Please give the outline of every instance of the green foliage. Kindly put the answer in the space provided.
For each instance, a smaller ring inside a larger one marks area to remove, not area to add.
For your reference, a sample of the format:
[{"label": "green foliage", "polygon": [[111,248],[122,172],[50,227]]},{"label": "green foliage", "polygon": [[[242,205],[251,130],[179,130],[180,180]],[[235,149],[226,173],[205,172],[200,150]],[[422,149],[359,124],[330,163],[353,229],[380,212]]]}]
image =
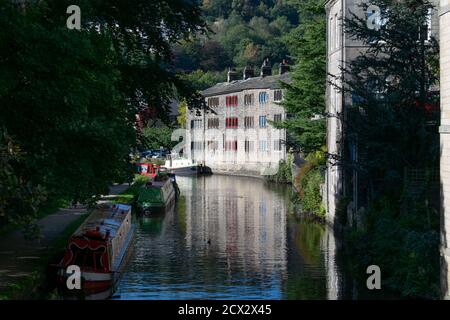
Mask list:
[{"label": "green foliage", "polygon": [[[6,62],[0,73],[0,125],[5,127],[24,152],[21,171],[33,185],[42,185],[52,198],[74,197],[83,200],[90,199],[93,195],[102,193],[114,179],[118,177],[125,169],[127,153],[134,140],[132,125],[135,117],[126,108],[118,88],[119,74],[114,66],[116,55],[111,51],[109,40],[93,32],[85,31],[69,31],[65,28],[52,28],[36,20],[33,14],[42,15],[41,8],[30,8],[26,14],[21,14],[13,9],[9,9],[9,14],[3,14],[0,19],[1,59]],[[109,159],[106,166],[98,159]]]},{"label": "green foliage", "polygon": [[173,129],[166,126],[162,124],[152,124],[143,129],[142,133],[143,137],[142,141],[144,146],[149,149],[157,149],[159,150],[161,146],[165,148],[171,148],[179,142],[171,141],[171,137]]},{"label": "green foliage", "polygon": [[361,187],[374,190],[368,197],[377,198],[379,193],[400,193],[403,189],[405,167],[438,167],[439,141],[437,133],[439,114],[436,110],[426,110],[440,98],[432,94],[431,87],[438,81],[432,65],[426,62],[437,59],[439,50],[436,39],[432,38],[429,42],[417,39],[421,29],[426,32],[425,26],[427,14],[432,5],[425,0],[400,2],[388,0],[378,0],[374,3],[381,8],[390,7],[387,11],[389,22],[377,32],[368,28],[365,20],[356,18],[346,21],[347,29],[353,37],[359,39],[368,46],[367,51],[353,60],[345,71],[347,75],[346,83],[353,97],[354,105],[348,108],[347,121],[352,124],[346,128],[346,144],[359,147],[360,160],[356,164],[349,150],[341,160],[346,166],[356,170],[362,183]]},{"label": "green foliage", "polygon": [[300,12],[300,25],[291,31],[287,40],[291,53],[298,59],[291,73],[292,83],[283,85],[287,88],[283,105],[292,116],[281,125],[287,129],[290,141],[297,148],[306,154],[319,149],[325,143],[326,129],[326,109],[325,105],[326,79],[326,22],[324,6],[322,1],[309,0],[305,1],[293,1]]},{"label": "green foliage", "polygon": [[288,159],[288,161],[282,160],[279,162],[278,166],[278,170],[276,174],[270,176],[266,176],[266,180],[271,182],[288,184],[292,183],[292,171],[291,167],[293,162]]},{"label": "green foliage", "polygon": [[200,91],[212,86],[217,83],[226,81],[227,77],[225,71],[221,72],[213,71],[203,71],[199,69],[189,73],[185,73],[181,75],[181,78],[187,82],[191,83],[192,86],[195,90]]},{"label": "green foliage", "polygon": [[299,200],[302,210],[320,217],[324,217],[326,212],[322,200],[320,189],[321,186],[324,182],[325,157],[324,146],[321,150],[310,153],[306,158],[306,162],[300,169],[295,180],[295,183],[299,192]]},{"label": "green foliage", "polygon": [[130,187],[128,188],[122,192],[120,194],[113,202],[117,203],[121,203],[132,204],[136,198],[139,194],[141,188],[145,183],[149,181],[149,177],[142,175],[135,175],[134,179]]},{"label": "green foliage", "polygon": [[26,235],[33,235],[35,230],[34,222],[38,215],[39,208],[47,197],[45,190],[39,185],[34,185],[24,177],[23,166],[23,162],[24,156],[20,148],[11,138],[5,130],[0,130],[0,230],[6,230],[5,225],[25,228]]},{"label": "green foliage", "polygon": [[352,249],[352,255],[356,263],[357,272],[362,274],[367,266],[374,264],[379,266],[382,271],[382,286],[399,293],[405,297],[434,299],[439,298],[439,277],[440,273],[439,250],[439,216],[436,212],[431,213],[424,203],[414,203],[415,211],[402,213],[394,197],[384,197],[378,201],[373,203],[366,214],[367,225],[365,231],[354,232],[348,244]]},{"label": "green foliage", "polygon": [[187,108],[188,108],[186,100],[184,100],[180,102],[178,109],[177,124],[182,128],[186,128],[187,114]]},{"label": "green foliage", "polygon": [[2,193],[8,200],[2,210],[1,223],[29,224],[39,205],[39,196],[44,190],[49,199],[75,199],[79,201],[95,201],[95,195],[104,194],[112,182],[123,180],[131,171],[128,154],[136,142],[134,125],[136,112],[150,105],[161,119],[167,118],[170,102],[175,95],[190,97],[194,91],[190,84],[178,77],[171,66],[171,44],[188,38],[193,34],[200,34],[206,30],[197,2],[177,0],[134,1],[132,6],[119,0],[81,1],[77,3],[82,9],[82,30],[69,30],[66,26],[66,8],[73,2],[61,0],[27,1],[22,9],[8,0],[0,0],[0,59],[2,63],[0,74],[0,128],[5,128],[23,153],[19,162],[12,157],[2,158]]},{"label": "green foliage", "polygon": [[204,15],[212,32],[206,37],[199,36],[197,40],[186,42],[174,46],[175,63],[176,69],[191,72],[198,69],[205,71],[222,71],[226,68],[232,66],[242,68],[249,64],[259,68],[265,56],[276,62],[281,62],[289,53],[283,37],[298,23],[298,15],[295,8],[288,1],[280,0],[269,0],[265,1],[243,0],[224,1],[220,0],[203,0],[203,7]]},{"label": "green foliage", "polygon": [[[431,87],[437,83],[436,65],[439,49],[435,38],[426,41],[422,35],[427,31],[426,22],[427,12],[434,6],[426,0],[414,1],[375,0],[371,3],[380,7],[387,22],[379,31],[368,29],[366,20],[355,16],[345,21],[345,26],[350,35],[367,46],[366,52],[352,60],[345,71],[345,84],[352,96],[353,106],[347,106],[346,121],[352,125],[346,126],[345,143],[348,147],[343,157],[338,159],[347,170],[347,174],[358,172],[358,192],[365,194],[366,214],[359,210],[357,219],[363,222],[363,228],[353,235],[351,254],[359,264],[360,272],[370,264],[379,265],[383,273],[383,285],[405,297],[424,298],[439,298],[439,223],[438,206],[433,207],[429,193],[422,190],[438,190],[438,181],[409,181],[406,169],[423,170],[439,166],[439,140],[438,131],[439,113],[431,108],[438,96],[432,94]],[[357,162],[350,149],[355,146],[359,149]],[[368,6],[363,3],[362,10]]]}]

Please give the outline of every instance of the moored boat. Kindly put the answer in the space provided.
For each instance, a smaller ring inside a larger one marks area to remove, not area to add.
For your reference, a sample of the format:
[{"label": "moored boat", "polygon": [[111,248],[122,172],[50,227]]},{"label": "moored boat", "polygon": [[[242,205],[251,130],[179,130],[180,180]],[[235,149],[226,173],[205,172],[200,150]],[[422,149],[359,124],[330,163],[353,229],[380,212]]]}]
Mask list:
[{"label": "moored boat", "polygon": [[162,174],[160,173],[146,183],[141,189],[137,198],[136,203],[138,211],[144,215],[148,216],[160,213],[165,213],[175,202],[177,196],[178,190],[174,176],[172,177],[166,173]]},{"label": "moored boat", "polygon": [[[111,298],[131,250],[131,246],[134,235],[134,226],[131,221],[131,206],[122,204],[103,204],[95,209],[81,226],[74,232],[69,241],[63,258],[58,266],[57,279],[59,293],[64,297],[71,297],[89,299],[106,299]],[[68,266],[78,266],[81,272],[81,289],[68,289],[67,280],[72,274],[67,273]]]}]

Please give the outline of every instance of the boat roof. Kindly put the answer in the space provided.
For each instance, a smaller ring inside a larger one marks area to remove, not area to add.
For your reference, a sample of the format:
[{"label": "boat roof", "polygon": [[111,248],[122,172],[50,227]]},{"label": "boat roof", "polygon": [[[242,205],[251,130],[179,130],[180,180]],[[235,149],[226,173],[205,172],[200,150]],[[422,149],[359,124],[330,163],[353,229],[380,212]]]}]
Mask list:
[{"label": "boat roof", "polygon": [[123,223],[125,219],[131,211],[131,206],[124,204],[107,204],[99,206],[95,209],[93,211],[87,219],[75,232],[72,236],[82,236],[86,231],[90,230],[94,230],[98,227],[100,232],[104,235],[109,231],[110,235],[110,238],[114,238],[118,230]]}]

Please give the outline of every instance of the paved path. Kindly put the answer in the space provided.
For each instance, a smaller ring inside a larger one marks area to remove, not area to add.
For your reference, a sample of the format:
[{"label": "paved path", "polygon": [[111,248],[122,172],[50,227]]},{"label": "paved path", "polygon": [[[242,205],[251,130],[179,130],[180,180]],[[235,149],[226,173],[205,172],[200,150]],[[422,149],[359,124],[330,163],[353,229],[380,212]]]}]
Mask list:
[{"label": "paved path", "polygon": [[[72,209],[64,208],[39,220],[37,224],[41,230],[41,234],[39,239],[31,241],[24,238],[20,230],[14,231],[0,238],[0,296],[3,288],[7,287],[12,282],[25,277],[32,273],[36,267],[35,261],[39,260],[40,257],[48,253],[57,238],[65,229],[69,225],[87,212],[85,208],[80,206],[80,208]],[[110,196],[118,194],[127,188],[128,184],[115,185],[110,188]]]}]

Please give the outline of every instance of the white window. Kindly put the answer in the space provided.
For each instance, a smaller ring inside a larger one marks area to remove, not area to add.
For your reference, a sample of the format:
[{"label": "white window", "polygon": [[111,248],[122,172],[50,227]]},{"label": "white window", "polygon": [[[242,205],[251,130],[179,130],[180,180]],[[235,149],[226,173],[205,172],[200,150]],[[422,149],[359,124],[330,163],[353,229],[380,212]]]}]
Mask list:
[{"label": "white window", "polygon": [[332,50],[334,50],[334,20],[331,16],[330,20],[330,24],[329,31],[330,38],[329,41],[331,51]]},{"label": "white window", "polygon": [[335,48],[338,48],[340,44],[340,37],[339,26],[338,15],[336,12],[334,20],[335,22],[335,30],[334,28],[336,42],[335,44]]},{"label": "white window", "polygon": [[259,151],[262,152],[267,152],[267,141],[265,140],[260,140],[259,143]]}]

